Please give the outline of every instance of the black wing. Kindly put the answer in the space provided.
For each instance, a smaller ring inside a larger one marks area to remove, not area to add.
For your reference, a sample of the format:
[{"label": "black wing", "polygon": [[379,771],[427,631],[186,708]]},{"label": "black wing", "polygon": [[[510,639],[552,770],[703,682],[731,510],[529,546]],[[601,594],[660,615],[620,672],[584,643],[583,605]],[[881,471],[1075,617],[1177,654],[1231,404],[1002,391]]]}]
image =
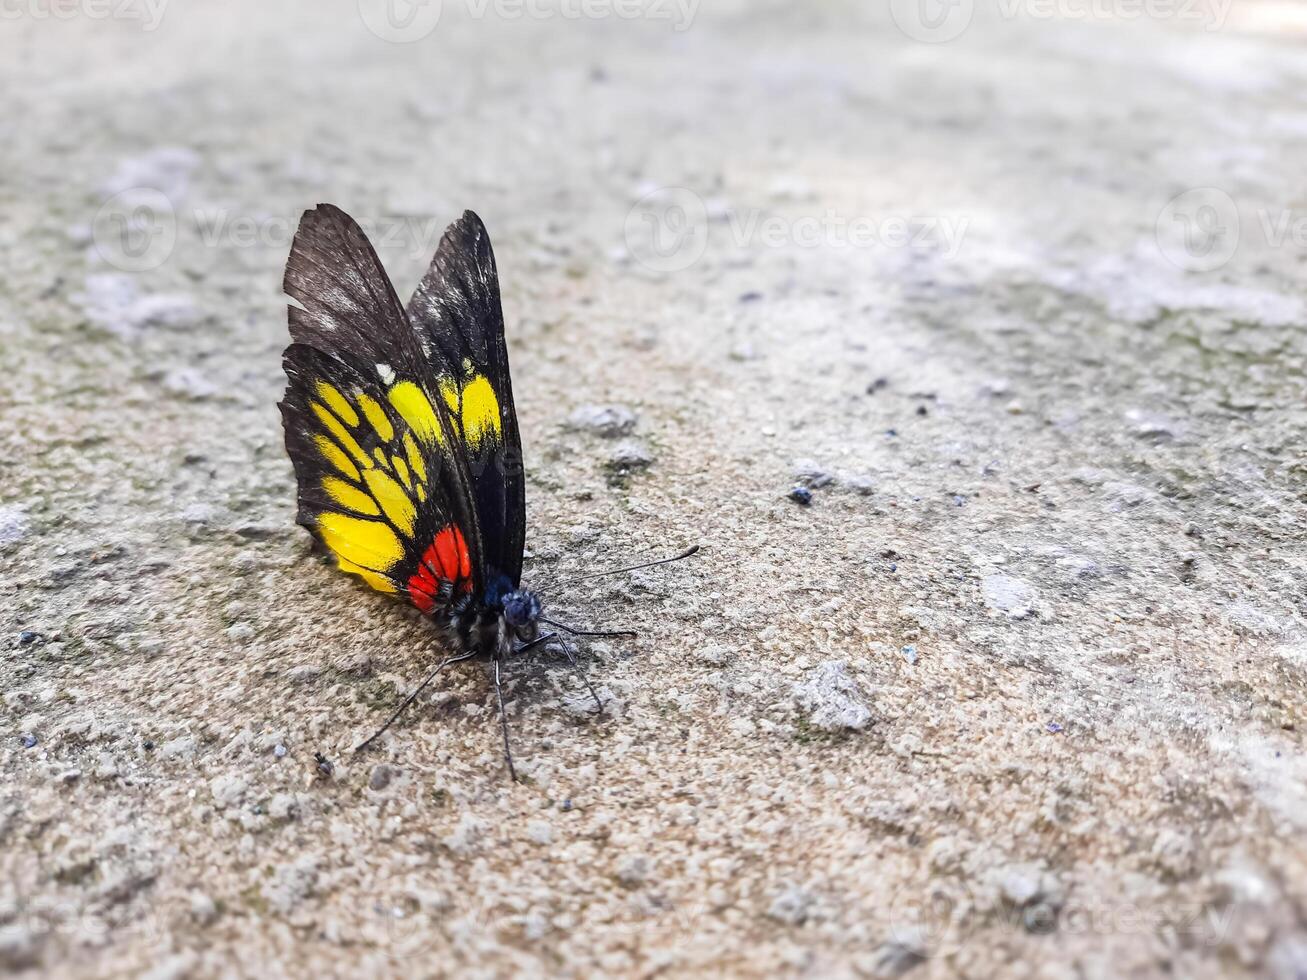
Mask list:
[{"label": "black wing", "polygon": [[443,381],[433,373],[384,270],[361,228],[338,208],[324,205],[303,215],[288,261],[283,288],[300,306],[288,310],[292,343],[283,356],[289,384],[281,406],[287,446],[299,484],[299,520],[336,556],[339,565],[379,590],[404,595],[426,612],[462,593],[483,590],[481,542],[461,440],[461,423],[453,422],[441,389]]},{"label": "black wing", "polygon": [[477,521],[486,565],[483,578],[492,585],[502,574],[515,589],[520,582],[525,534],[525,495],[520,437],[514,407],[496,265],[487,230],[475,212],[468,211],[446,230],[427,273],[408,304],[407,313],[427,355],[441,375],[441,390],[463,445],[473,489]]}]

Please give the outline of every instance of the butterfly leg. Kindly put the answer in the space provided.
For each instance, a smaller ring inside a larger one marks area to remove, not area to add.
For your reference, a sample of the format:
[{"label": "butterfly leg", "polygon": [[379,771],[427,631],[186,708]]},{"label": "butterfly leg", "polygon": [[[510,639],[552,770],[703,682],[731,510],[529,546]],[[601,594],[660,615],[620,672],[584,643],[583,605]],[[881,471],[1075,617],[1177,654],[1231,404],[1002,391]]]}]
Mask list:
[{"label": "butterfly leg", "polygon": [[527,652],[538,646],[558,637],[557,632],[550,632],[539,636],[513,651],[515,655]]},{"label": "butterfly leg", "polygon": [[422,682],[398,707],[381,727],[372,735],[352,751],[356,753],[364,750],[388,729],[420,694],[443,668],[450,664],[464,661],[476,656],[478,652],[474,651],[460,656],[443,660],[434,668]]},{"label": "butterfly leg", "polygon": [[514,766],[511,751],[509,736],[509,731],[504,702],[500,670],[501,658],[496,656],[494,660],[494,682],[497,696],[504,747],[504,754],[511,778],[515,782],[519,781]]},{"label": "butterfly leg", "polygon": [[637,637],[639,633],[629,630],[607,631],[585,631],[576,629],[556,621],[541,617],[539,621],[576,636],[599,637]]},{"label": "butterfly leg", "polygon": [[569,647],[564,643],[563,651],[570,665],[580,675],[596,705],[595,715],[601,715],[604,709],[603,703],[592,684],[587,674]]}]

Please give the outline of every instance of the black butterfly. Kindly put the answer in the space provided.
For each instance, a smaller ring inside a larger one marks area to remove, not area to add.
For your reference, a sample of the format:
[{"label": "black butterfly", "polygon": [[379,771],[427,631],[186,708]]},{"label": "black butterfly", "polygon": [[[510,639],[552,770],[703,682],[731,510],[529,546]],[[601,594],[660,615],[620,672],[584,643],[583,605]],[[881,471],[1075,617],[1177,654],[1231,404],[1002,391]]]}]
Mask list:
[{"label": "black butterfly", "polygon": [[332,205],[321,205],[303,215],[287,263],[283,289],[298,305],[289,307],[290,345],[283,355],[288,384],[281,407],[287,449],[298,477],[299,520],[335,558],[339,567],[381,591],[403,597],[438,622],[452,650],[360,750],[382,733],[445,665],[483,655],[491,658],[509,772],[516,778],[509,747],[500,670],[503,660],[556,638],[557,632],[540,633],[540,623],[580,636],[635,635],[629,632],[583,632],[542,617],[540,597],[520,585],[526,524],[521,442],[513,402],[496,266],[487,231],[471,210],[446,230],[429,269],[406,308],[401,303],[365,234],[353,219]]}]

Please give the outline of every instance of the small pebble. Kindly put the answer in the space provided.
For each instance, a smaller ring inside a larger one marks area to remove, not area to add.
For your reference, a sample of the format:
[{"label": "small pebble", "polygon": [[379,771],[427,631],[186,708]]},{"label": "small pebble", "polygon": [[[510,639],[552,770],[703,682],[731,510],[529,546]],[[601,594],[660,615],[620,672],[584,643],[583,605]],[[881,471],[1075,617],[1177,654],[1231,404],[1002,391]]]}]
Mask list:
[{"label": "small pebble", "polygon": [[810,505],[812,501],[812,492],[806,487],[801,485],[797,485],[791,489],[787,495],[789,499],[805,507]]},{"label": "small pebble", "polygon": [[287,754],[288,751],[285,745],[279,743],[274,746],[273,753],[276,758],[284,758]]},{"label": "small pebble", "polygon": [[647,445],[635,440],[626,440],[614,447],[608,458],[608,466],[613,469],[624,470],[639,469],[647,467],[653,463],[654,458]]},{"label": "small pebble", "polygon": [[334,772],[334,764],[323,754],[318,751],[315,755],[315,766],[317,774],[323,778],[330,778]]},{"label": "small pebble", "polygon": [[554,843],[554,832],[551,824],[543,820],[535,820],[528,824],[527,833],[528,837],[533,843],[543,846]]},{"label": "small pebble", "polygon": [[643,856],[634,856],[626,859],[618,866],[616,875],[617,879],[622,886],[630,889],[637,888],[647,881],[650,871],[650,865],[648,859]]},{"label": "small pebble", "polygon": [[799,460],[794,463],[793,472],[796,479],[800,484],[810,489],[816,489],[827,486],[833,483],[835,478],[813,460]]},{"label": "small pebble", "polygon": [[609,405],[590,405],[580,406],[569,415],[566,425],[570,430],[586,432],[605,438],[616,438],[630,433],[636,427],[637,417],[635,412],[626,406],[618,404]]},{"label": "small pebble", "polygon": [[38,743],[38,739],[33,733],[24,733],[21,737],[21,741],[24,747],[29,749],[35,747]]},{"label": "small pebble", "polygon": [[18,641],[20,646],[27,646],[39,644],[45,642],[45,636],[37,632],[28,630],[22,630],[18,636]]},{"label": "small pebble", "polygon": [[929,413],[928,408],[924,405],[918,405],[916,409],[916,414],[919,416],[927,416]]},{"label": "small pebble", "polygon": [[918,660],[918,653],[914,644],[902,647],[901,651],[904,658],[910,665],[915,665]]},{"label": "small pebble", "polygon": [[1054,734],[1062,733],[1064,729],[1060,723],[1053,721],[1046,724],[1046,729],[1049,733]]},{"label": "small pebble", "polygon": [[244,622],[239,622],[228,627],[226,631],[227,636],[234,642],[243,644],[252,641],[256,635],[256,630],[251,624]]},{"label": "small pebble", "polygon": [[384,763],[374,766],[369,778],[369,788],[374,791],[380,791],[386,789],[400,772],[398,768],[389,764]]},{"label": "small pebble", "polygon": [[829,732],[864,730],[873,722],[872,712],[864,702],[862,693],[843,661],[831,660],[822,663],[805,676],[804,680],[793,687],[796,704],[805,712],[812,727]]},{"label": "small pebble", "polygon": [[813,904],[813,897],[801,888],[791,887],[779,893],[772,903],[768,912],[768,917],[783,924],[794,926],[802,925],[809,917]]},{"label": "small pebble", "polygon": [[873,394],[888,387],[889,383],[888,379],[884,377],[880,377],[869,383],[866,389],[867,394]]}]

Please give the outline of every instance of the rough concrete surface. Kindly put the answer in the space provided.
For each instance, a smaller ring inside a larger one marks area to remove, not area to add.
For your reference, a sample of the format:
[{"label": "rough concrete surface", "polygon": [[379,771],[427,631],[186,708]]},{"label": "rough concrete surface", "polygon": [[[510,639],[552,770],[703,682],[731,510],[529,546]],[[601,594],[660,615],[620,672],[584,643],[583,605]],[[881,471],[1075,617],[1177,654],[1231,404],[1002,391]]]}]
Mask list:
[{"label": "rough concrete surface", "polygon": [[[554,6],[448,0],[428,35],[405,43],[378,37],[375,4],[173,0],[151,27],[145,4],[30,1],[0,19],[0,346],[3,701],[0,711],[0,968],[36,976],[352,976],[1301,977],[1307,974],[1304,303],[1307,16],[1294,4],[978,3],[939,7],[970,22],[912,21],[913,4],[701,2],[687,23],[661,3],[634,20],[596,1],[578,17],[546,16]],[[487,221],[498,253],[528,472],[528,579],[559,617],[641,631],[638,640],[589,643],[582,658],[608,709],[593,718],[580,681],[557,653],[511,670],[511,718],[522,785],[506,779],[485,666],[457,668],[366,756],[350,753],[440,654],[427,623],[323,564],[293,521],[294,486],[276,411],[286,330],[280,275],[298,214],[322,200],[344,206],[371,230],[402,295],[416,283],[444,225],[470,206]],[[603,580],[569,577],[702,543],[695,560]]]}]

